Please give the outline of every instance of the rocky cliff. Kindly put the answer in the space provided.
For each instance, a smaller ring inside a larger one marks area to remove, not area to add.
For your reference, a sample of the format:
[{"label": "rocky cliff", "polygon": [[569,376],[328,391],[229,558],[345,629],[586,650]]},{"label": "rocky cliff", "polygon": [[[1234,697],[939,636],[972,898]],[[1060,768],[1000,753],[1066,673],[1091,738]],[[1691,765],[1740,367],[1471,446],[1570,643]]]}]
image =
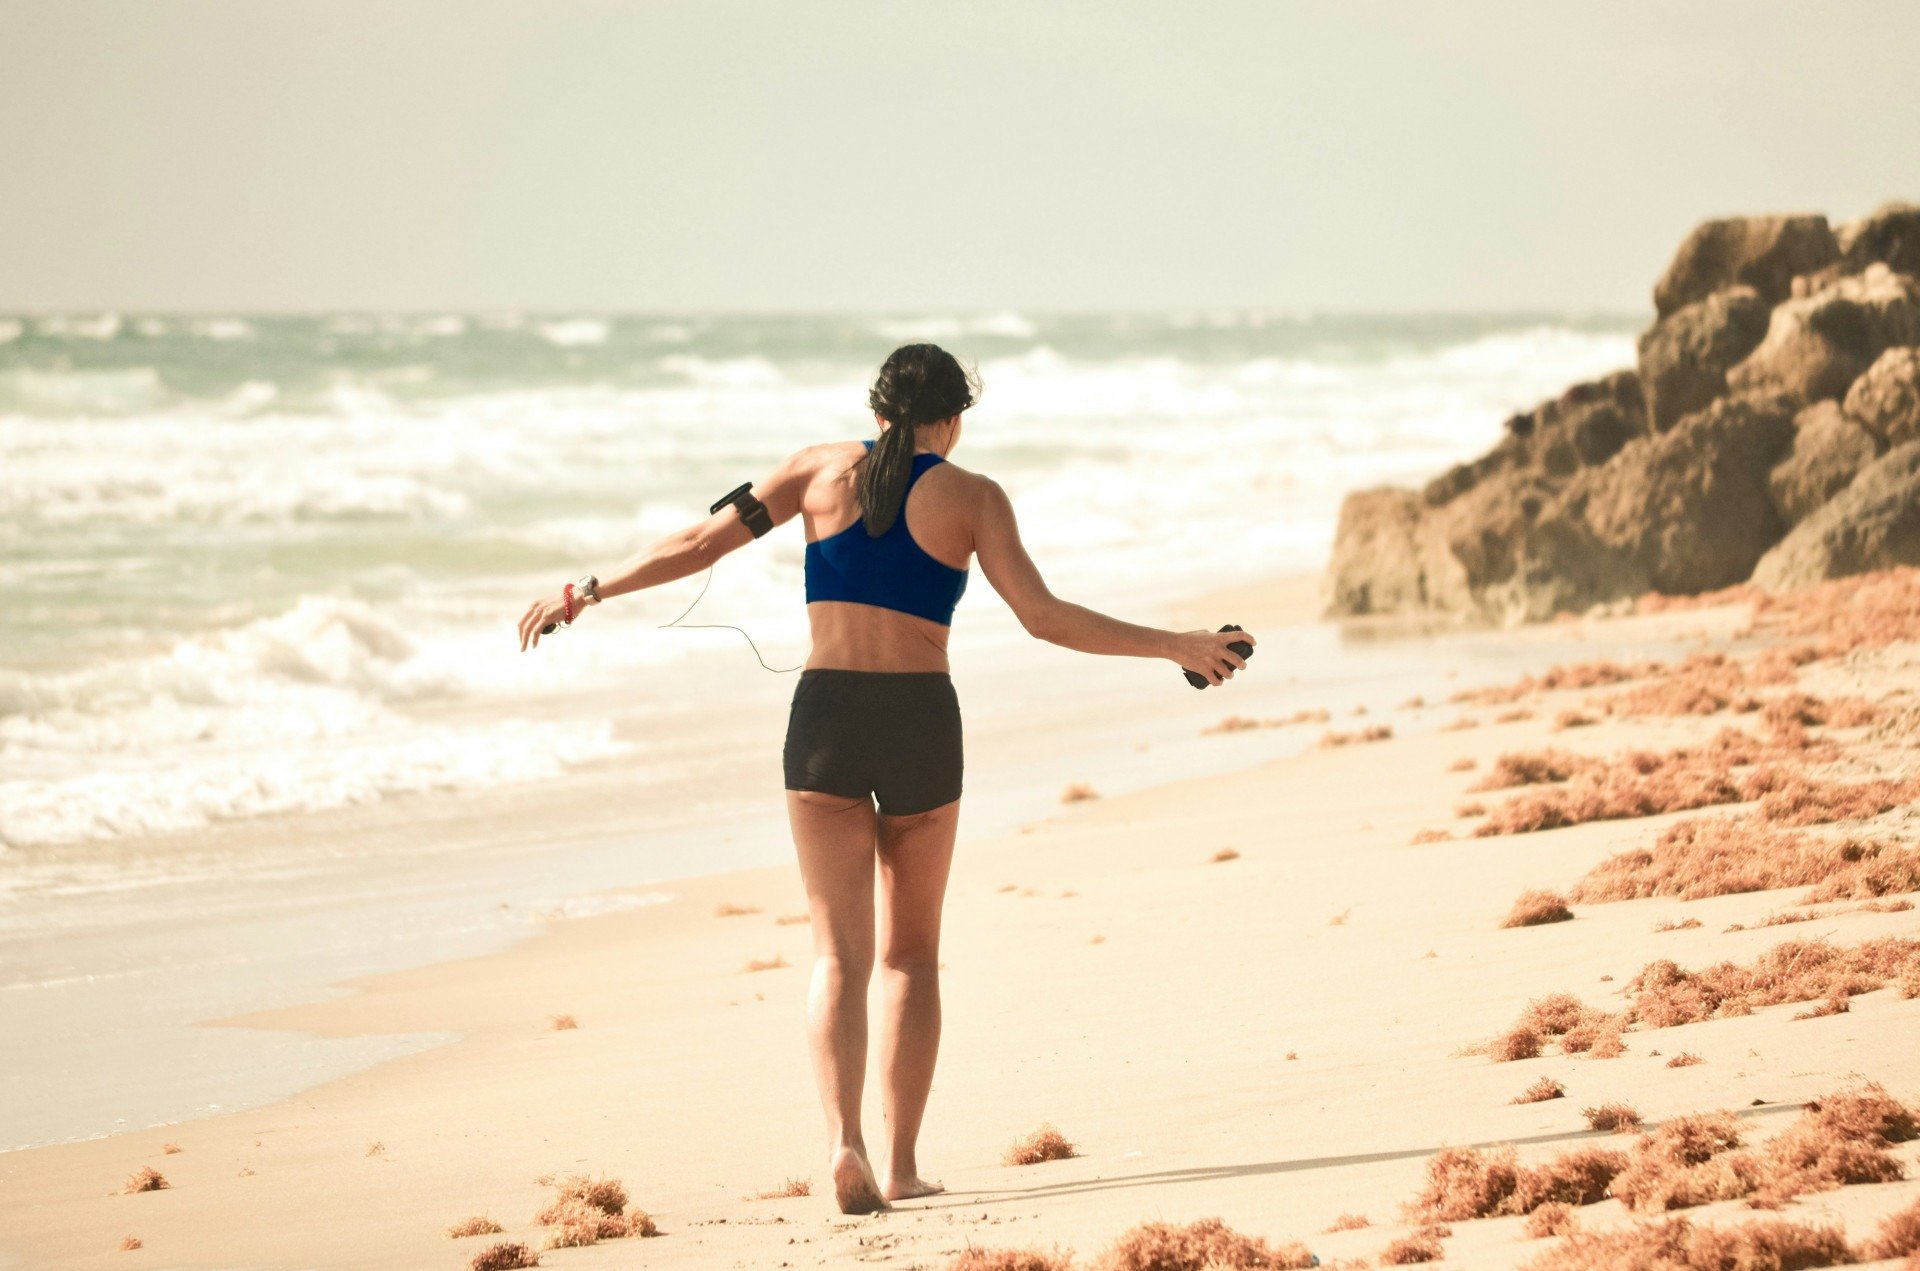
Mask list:
[{"label": "rocky cliff", "polygon": [[1654,288],[1655,323],[1639,338],[1637,366],[1585,383],[1506,421],[1502,439],[1486,454],[1440,475],[1421,490],[1382,488],[1355,492],[1344,503],[1324,587],[1330,616],[1426,610],[1510,622],[1537,620],[1655,591],[1692,594],[1752,579],[1776,590],[1894,564],[1920,564],[1920,204],[1888,204],[1869,216],[1836,226],[1816,214],[1707,221],[1692,232]]}]

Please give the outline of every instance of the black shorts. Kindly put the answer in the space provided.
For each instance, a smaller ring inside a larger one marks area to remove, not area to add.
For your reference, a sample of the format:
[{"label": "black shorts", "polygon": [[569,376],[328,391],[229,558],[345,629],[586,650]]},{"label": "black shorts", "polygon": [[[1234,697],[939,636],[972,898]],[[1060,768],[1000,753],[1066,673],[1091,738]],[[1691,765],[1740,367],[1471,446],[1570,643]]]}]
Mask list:
[{"label": "black shorts", "polygon": [[883,814],[904,815],[927,811],[959,798],[962,786],[962,729],[958,701],[949,676],[943,672],[887,672],[811,668],[803,670],[792,700],[784,751],[785,788],[815,791],[851,798],[874,795]]}]

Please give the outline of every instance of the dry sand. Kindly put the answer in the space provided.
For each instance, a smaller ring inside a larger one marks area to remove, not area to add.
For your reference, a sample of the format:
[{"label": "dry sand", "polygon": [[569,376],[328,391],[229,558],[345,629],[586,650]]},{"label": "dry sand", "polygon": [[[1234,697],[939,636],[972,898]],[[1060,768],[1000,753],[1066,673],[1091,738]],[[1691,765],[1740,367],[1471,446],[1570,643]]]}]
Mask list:
[{"label": "dry sand", "polygon": [[[1920,1003],[1887,989],[1854,998],[1850,1013],[1795,1022],[1793,1007],[1628,1036],[1626,1055],[1500,1062],[1456,1053],[1508,1027],[1530,999],[1563,989],[1603,1007],[1647,960],[1745,960],[1787,938],[1920,934],[1915,912],[1841,912],[1816,923],[1728,932],[1790,905],[1801,891],[1577,906],[1575,921],[1517,930],[1499,924],[1522,890],[1566,887],[1616,849],[1647,844],[1674,816],[1412,845],[1418,831],[1467,826],[1453,814],[1477,775],[1454,764],[1550,743],[1592,755],[1705,740],[1728,716],[1618,720],[1554,734],[1554,715],[1590,695],[1576,690],[1529,699],[1533,719],[1495,725],[1496,707],[1426,708],[1485,721],[1469,731],[1408,733],[1415,709],[1365,721],[1402,725],[1399,737],[1244,766],[1232,754],[1258,733],[1194,738],[1220,753],[1222,774],[1074,804],[1006,838],[964,841],[956,859],[945,930],[946,1035],[922,1143],[921,1168],[951,1190],[865,1219],[832,1211],[817,1103],[801,1038],[809,936],[797,873],[785,866],[673,883],[678,902],[560,922],[504,953],[363,980],[349,997],[220,1023],[338,1035],[448,1030],[460,1039],[249,1112],[0,1157],[0,1257],[22,1267],[457,1267],[493,1240],[543,1241],[530,1218],[552,1195],[536,1178],[569,1171],[618,1178],[663,1235],[543,1253],[545,1267],[809,1267],[848,1264],[937,1267],[966,1245],[1057,1245],[1090,1256],[1135,1222],[1219,1216],[1247,1233],[1306,1241],[1326,1259],[1379,1255],[1440,1146],[1515,1142],[1527,1160],[1596,1140],[1580,1109],[1620,1101],[1654,1122],[1686,1111],[1737,1108],[1759,1135],[1790,1121],[1798,1103],[1863,1075],[1910,1099],[1920,1096]],[[1807,669],[1808,689],[1910,703],[1920,682],[1920,647],[1904,644]],[[1508,1218],[1453,1223],[1446,1266],[1516,1267],[1546,1247]],[[1920,1193],[1910,1180],[1807,1196],[1789,1214],[1839,1216],[1855,1237]],[[1009,1145],[1048,1121],[1078,1146],[1077,1158],[1019,1168],[999,1164]],[[1723,635],[1744,621],[1733,607],[1616,621]],[[1509,1101],[1544,1075],[1562,1081],[1569,1097],[1519,1106]],[[488,1214],[506,1234],[447,1240],[445,1226]],[[1242,597],[1241,614],[1297,612],[1305,597]],[[166,1176],[166,1190],[118,1195],[123,1180],[147,1165]],[[1616,1201],[1580,1211],[1589,1228],[1627,1221]],[[1912,736],[1874,743],[1883,764],[1911,757]],[[750,1199],[810,1175],[814,1196]],[[1373,1227],[1321,1235],[1345,1211],[1370,1215]],[[1730,1201],[1688,1213],[1709,1220],[1754,1216]],[[1656,933],[1662,919],[1699,917],[1696,929]],[[869,1139],[882,1135],[871,1090]],[[1684,1049],[1704,1063],[1666,1067]]]}]

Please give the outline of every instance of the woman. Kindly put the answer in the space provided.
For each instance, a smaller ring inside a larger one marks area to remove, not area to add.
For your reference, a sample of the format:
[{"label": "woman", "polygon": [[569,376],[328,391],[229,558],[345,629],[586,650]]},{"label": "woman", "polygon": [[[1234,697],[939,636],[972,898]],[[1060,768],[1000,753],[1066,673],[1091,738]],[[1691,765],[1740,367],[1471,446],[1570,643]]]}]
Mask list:
[{"label": "woman", "polygon": [[[789,819],[810,904],[815,955],[809,1009],[812,1059],[831,1138],[831,1174],[840,1210],[858,1214],[943,1189],[921,1177],[915,1146],[932,1078],[941,1025],[938,978],[940,918],[959,814],[962,767],[961,719],[946,660],[950,621],[973,559],[1032,636],[1087,653],[1166,658],[1218,685],[1246,664],[1227,644],[1256,639],[1245,632],[1174,632],[1130,624],[1054,596],[1025,552],[1008,495],[995,481],[948,462],[978,387],[953,356],[931,343],[898,348],[882,366],[868,398],[879,429],[877,440],[829,442],[798,451],[752,489],[765,513],[749,497],[670,537],[596,585],[591,576],[560,596],[535,601],[520,623],[521,647],[537,643],[543,626],[576,617],[582,604],[689,576],[773,526],[801,515],[807,538],[805,573],[812,646],[792,700],[784,757]],[[880,1175],[870,1167],[860,1118],[868,1042],[868,985],[878,952],[884,992],[879,1041],[887,1137]],[[885,918],[876,940],[875,864]]]}]

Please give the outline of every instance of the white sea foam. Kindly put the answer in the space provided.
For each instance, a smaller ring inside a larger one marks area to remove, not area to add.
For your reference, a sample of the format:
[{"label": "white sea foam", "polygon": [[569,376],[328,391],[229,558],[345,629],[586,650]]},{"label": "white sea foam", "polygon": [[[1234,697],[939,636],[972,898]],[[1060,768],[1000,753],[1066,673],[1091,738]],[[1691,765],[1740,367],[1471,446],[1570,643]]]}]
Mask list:
[{"label": "white sea foam", "polygon": [[261,380],[249,380],[237,386],[222,404],[227,413],[235,415],[253,415],[265,410],[276,402],[280,395],[278,386],[269,381]]},{"label": "white sea foam", "polygon": [[539,909],[530,915],[532,920],[544,922],[563,921],[625,911],[635,908],[672,903],[679,899],[676,894],[667,892],[602,891],[566,897],[556,904]]},{"label": "white sea foam", "polygon": [[288,737],[335,736],[387,720],[387,704],[458,693],[458,675],[420,652],[416,642],[389,620],[359,601],[309,596],[286,612],[205,635],[180,639],[162,655],[103,661],[72,671],[36,674],[0,672],[0,744],[16,759],[26,750],[97,753],[135,749],[150,743],[199,739],[248,745]]},{"label": "white sea foam", "polygon": [[0,399],[27,411],[59,415],[84,412],[97,412],[121,415],[156,408],[165,393],[158,371],[150,366],[120,369],[78,370],[45,370],[22,368],[0,372]]},{"label": "white sea foam", "polygon": [[105,341],[114,339],[124,326],[120,314],[109,312],[97,315],[50,315],[37,319],[35,323],[36,334],[49,337]]},{"label": "white sea foam", "polygon": [[390,411],[341,420],[308,417],[244,418],[271,402],[270,384],[237,389],[217,418],[201,412],[73,419],[0,416],[0,440],[10,459],[0,470],[0,515],[69,523],[123,520],[137,523],[270,521],[288,523],[315,518],[392,517],[459,517],[470,509],[467,495],[434,479],[465,461],[441,439],[405,429]]},{"label": "white sea foam", "polygon": [[[508,715],[480,725],[437,723],[416,708],[486,692],[502,697],[553,688],[561,669],[514,658],[506,611],[493,632],[459,628],[420,635],[360,602],[310,596],[288,611],[235,628],[181,640],[161,656],[112,661],[59,675],[8,673],[0,681],[0,758],[10,779],[0,782],[0,840],[18,845],[194,827],[221,818],[362,802],[399,791],[486,785],[552,776],[570,764],[623,751],[604,724],[534,723]],[[577,675],[595,659],[576,656],[566,671]]]},{"label": "white sea foam", "polygon": [[255,329],[251,323],[239,318],[210,318],[195,322],[192,328],[195,334],[203,338],[219,342],[228,342],[250,340],[256,337]]},{"label": "white sea foam", "polygon": [[658,359],[661,369],[687,378],[691,383],[705,387],[742,388],[777,386],[786,383],[785,377],[774,363],[763,357],[747,357],[715,360],[686,354],[671,354]]},{"label": "white sea foam", "polygon": [[25,324],[18,319],[0,318],[0,345],[7,344],[21,337],[25,330]]},{"label": "white sea foam", "polygon": [[1034,324],[1016,312],[1009,310],[985,314],[961,315],[928,315],[880,320],[872,323],[872,329],[885,338],[902,341],[927,341],[950,340],[969,335],[997,336],[1015,339],[1031,339],[1039,332]]},{"label": "white sea foam", "polygon": [[[713,497],[808,443],[870,435],[864,396],[873,367],[830,352],[776,356],[701,323],[539,319],[494,314],[471,319],[345,316],[311,321],[316,340],[373,341],[375,366],[288,391],[299,365],[266,367],[196,398],[168,392],[155,367],[85,370],[0,364],[0,533],[11,612],[50,615],[19,652],[0,652],[0,843],[88,839],[290,809],[331,807],[406,790],[536,779],[619,749],[602,730],[554,722],[543,706],[586,682],[613,687],[642,683],[665,663],[722,653],[753,669],[736,632],[657,629],[699,592],[698,576],[600,609],[566,636],[567,659],[520,657],[513,625],[529,600],[585,568],[601,572],[704,514]],[[1633,360],[1629,335],[1541,325],[1440,340],[1379,336],[1370,352],[1321,352],[1309,339],[1252,341],[1264,318],[1199,312],[1176,338],[1112,336],[1095,356],[1067,328],[1017,314],[940,315],[889,328],[888,338],[986,339],[985,390],[955,461],[995,476],[1014,496],[1028,542],[1051,584],[1077,599],[1122,608],[1174,590],[1320,563],[1345,491],[1377,483],[1418,481],[1487,447],[1507,413]],[[801,540],[798,525],[721,562],[692,623],[739,623],[778,666],[805,652]],[[478,339],[525,343],[558,362],[589,346],[631,350],[637,383],[578,379],[429,395],[462,320]],[[162,599],[84,657],[65,649],[62,625],[135,584]],[[258,319],[254,339],[217,351],[220,359],[285,347],[285,333]],[[961,602],[960,627],[998,600],[979,578]],[[537,761],[514,742],[531,718],[550,731]],[[1216,330],[1252,352],[1234,359],[1195,342]],[[208,352],[184,320],[165,339]],[[66,339],[102,340],[99,318]],[[400,594],[398,606],[346,598]]]},{"label": "white sea foam", "polygon": [[530,719],[504,719],[490,725],[416,729],[401,737],[371,736],[350,747],[289,745],[179,757],[147,755],[134,764],[93,767],[85,773],[47,780],[0,780],[0,842],[15,845],[71,842],[199,828],[221,820],[366,803],[397,793],[489,787],[554,777],[571,765],[620,753],[629,745],[612,740],[610,724],[559,725]]},{"label": "white sea foam", "polygon": [[603,320],[588,318],[573,318],[543,324],[540,329],[545,338],[552,344],[562,347],[576,347],[600,345],[606,343],[610,330],[609,324]]}]

